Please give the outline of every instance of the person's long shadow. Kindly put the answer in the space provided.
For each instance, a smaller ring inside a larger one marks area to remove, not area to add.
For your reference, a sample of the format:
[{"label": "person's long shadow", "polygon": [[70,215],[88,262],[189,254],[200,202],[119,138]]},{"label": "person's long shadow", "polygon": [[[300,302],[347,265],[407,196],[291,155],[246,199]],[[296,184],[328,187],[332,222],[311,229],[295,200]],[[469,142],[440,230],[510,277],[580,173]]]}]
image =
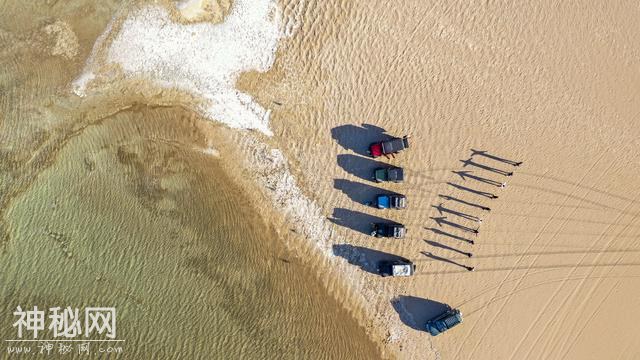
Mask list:
[{"label": "person's long shadow", "polygon": [[498,174],[506,176],[510,176],[514,174],[511,172],[499,169],[486,165],[478,163],[473,160],[473,158],[470,158],[466,160],[461,160],[459,161],[463,163],[463,167],[470,166],[472,166],[485,170]]},{"label": "person's long shadow", "polygon": [[332,248],[334,255],[344,258],[351,264],[359,267],[364,271],[374,274],[379,274],[378,269],[378,263],[381,261],[391,261],[398,260],[408,262],[409,260],[400,256],[380,251],[358,246],[354,246],[349,244],[335,244]]},{"label": "person's long shadow", "polygon": [[448,182],[447,183],[447,184],[460,190],[466,191],[474,194],[482,196],[487,198],[494,199],[498,198],[498,196],[492,193],[483,191],[477,190],[460,185],[454,183]]},{"label": "person's long shadow", "polygon": [[470,252],[466,252],[450,246],[434,241],[428,240],[424,240],[426,243],[432,246],[451,251],[463,255],[467,257],[471,257],[472,254]]},{"label": "person's long shadow", "polygon": [[369,181],[374,181],[374,169],[382,167],[388,167],[389,164],[360,156],[349,154],[341,154],[337,156],[337,164],[348,173],[349,173],[361,179]]},{"label": "person's long shadow", "polygon": [[425,227],[426,230],[430,230],[436,234],[446,236],[457,240],[466,242],[467,243],[474,244],[474,240],[472,240],[453,234],[446,232],[436,228],[432,228]]},{"label": "person's long shadow", "polygon": [[447,220],[447,217],[430,217],[430,219],[434,220],[437,224],[439,226],[447,225],[447,226],[466,232],[471,233],[478,234],[478,230],[476,227],[476,229],[466,226],[453,222]]},{"label": "person's long shadow", "polygon": [[448,213],[467,220],[478,222],[481,221],[479,217],[468,214],[448,208],[446,208],[443,204],[443,203],[438,204],[440,205],[432,205],[432,207],[438,210],[440,214],[441,215],[445,215],[443,214]]},{"label": "person's long shadow", "polygon": [[344,179],[334,179],[334,188],[339,190],[348,196],[352,201],[366,205],[375,202],[376,198],[376,195],[381,194],[396,194],[395,193],[385,189],[365,184]]},{"label": "person's long shadow", "polygon": [[328,219],[333,223],[353,230],[365,234],[370,235],[372,231],[372,223],[394,223],[391,221],[380,217],[374,216],[360,212],[342,208],[335,208],[333,214],[334,215]]},{"label": "person's long shadow", "polygon": [[515,166],[519,166],[524,162],[519,162],[502,158],[492,154],[489,154],[487,151],[481,150],[470,149],[472,153],[471,157],[478,155],[479,156],[484,156],[484,157]]},{"label": "person's long shadow", "polygon": [[462,264],[444,257],[438,256],[431,253],[430,252],[422,251],[421,254],[434,260],[435,260],[452,264],[465,269],[469,271],[473,271],[473,267]]},{"label": "person's long shadow", "polygon": [[367,151],[371,143],[392,138],[392,136],[386,134],[386,130],[377,126],[364,123],[360,126],[349,124],[335,127],[331,130],[332,138],[336,140],[337,143],[347,150],[351,150],[358,154],[366,156],[368,155]]},{"label": "person's long shadow", "polygon": [[406,296],[402,295],[393,299],[391,303],[393,307],[399,315],[402,322],[413,329],[423,331],[427,331],[425,326],[426,322],[451,309],[448,305],[434,300],[426,299],[413,296]]},{"label": "person's long shadow", "polygon": [[466,181],[467,178],[475,180],[479,182],[498,187],[500,187],[504,184],[502,182],[472,174],[472,172],[470,171],[451,171],[455,174],[459,176],[464,180]]},{"label": "person's long shadow", "polygon": [[447,195],[440,194],[437,196],[444,198],[445,200],[449,200],[457,202],[461,204],[462,204],[480,209],[486,211],[491,209],[487,207],[482,205],[473,203],[460,199]]}]

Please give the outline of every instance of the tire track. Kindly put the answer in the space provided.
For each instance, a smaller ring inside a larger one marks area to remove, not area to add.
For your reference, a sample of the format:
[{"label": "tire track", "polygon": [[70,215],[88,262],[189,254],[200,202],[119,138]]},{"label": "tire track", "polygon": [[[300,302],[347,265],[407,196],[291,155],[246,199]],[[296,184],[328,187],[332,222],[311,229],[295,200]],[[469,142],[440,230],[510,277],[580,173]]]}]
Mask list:
[{"label": "tire track", "polygon": [[[611,288],[605,297],[601,301],[584,323],[579,331],[574,331],[577,324],[567,333],[570,334],[576,334],[571,342],[568,347],[566,345],[569,340],[569,337],[567,337],[560,347],[565,349],[562,355],[563,359],[567,354],[571,350],[586,328],[599,311],[600,308],[616,287],[621,283],[619,279]],[[593,292],[592,291],[586,296],[581,307],[582,307],[586,304],[590,294]],[[638,216],[636,216],[632,222],[636,220]],[[595,288],[591,289],[595,291]]]},{"label": "tire track", "polygon": [[[582,281],[569,297],[565,298],[565,301],[561,305],[551,319],[555,319],[557,314],[567,301],[576,297],[579,292],[584,285]],[[593,285],[578,308],[578,313],[585,305],[589,297],[602,281],[600,281]],[[616,236],[609,240],[605,246],[606,248],[610,248],[612,246],[614,241],[621,238],[619,235],[625,232],[631,226],[627,225],[622,230],[618,231]],[[625,212],[629,208],[636,203],[637,195],[633,200],[629,200],[629,202],[625,208]],[[557,326],[553,336],[549,337],[549,341],[554,341],[559,330],[559,326]],[[569,313],[566,311],[562,321],[558,322],[558,324],[563,324]],[[594,266],[589,273],[589,277],[598,269]],[[596,262],[605,254],[598,254],[596,257]],[[623,259],[624,254],[617,259],[618,264]],[[612,272],[613,268],[610,268],[607,272],[607,274]],[[630,222],[631,223],[635,222],[636,215]],[[620,215],[617,219],[618,223],[621,219]],[[626,241],[621,245],[627,245]],[[603,232],[604,235],[608,229]],[[547,345],[542,348],[547,348]]]},{"label": "tire track", "polygon": [[[632,199],[619,195],[609,192],[595,188],[582,187],[587,188],[594,192],[610,197],[613,197],[625,201],[629,201],[634,204],[640,203],[636,198]],[[546,179],[550,180],[564,183],[568,185],[577,185],[575,184],[557,177],[549,176],[545,174],[540,174],[525,172],[519,172],[519,174]]]},{"label": "tire track", "polygon": [[[510,298],[507,299],[499,309],[476,342],[469,353],[469,358],[472,358],[475,351],[478,346],[504,309]],[[549,219],[545,223],[527,247],[524,252],[528,252],[541,237],[544,232],[552,222],[554,217],[561,211],[562,207],[558,207]],[[602,159],[606,153],[603,152],[585,172],[578,182],[580,184],[583,182],[595,167]],[[510,270],[503,279],[493,296],[488,303],[493,302],[502,288],[506,281],[512,274],[516,270]],[[562,202],[563,206],[568,201],[579,188],[576,184],[570,194],[565,194],[564,199]],[[523,255],[518,258],[514,264],[514,268],[518,266],[523,260],[526,257]],[[463,342],[458,348],[454,357],[454,358],[458,358],[464,344]],[[521,277],[515,287],[516,289],[527,274]],[[477,323],[470,329],[469,333],[472,333]],[[537,258],[536,256],[529,266],[533,264]],[[483,314],[487,311],[487,307],[485,307]]]},{"label": "tire track", "polygon": [[[532,285],[520,288],[502,296],[498,297],[494,302],[499,300],[504,299],[516,293],[519,293],[528,290],[533,289],[539,286],[557,283],[567,280],[571,281],[575,280],[592,279],[631,279],[640,278],[640,274],[636,275],[622,275],[600,276],[591,277],[587,276],[582,276],[566,279],[566,277],[558,278],[550,280],[547,280],[533,284]],[[474,310],[465,313],[465,317],[469,317],[485,307],[491,304],[489,301],[478,308]],[[616,268],[620,268],[624,264],[620,264]],[[608,266],[616,267],[617,265],[612,264]]]},{"label": "tire track", "polygon": [[[539,323],[541,318],[547,313],[547,309],[553,304],[556,297],[565,287],[566,281],[560,282],[560,284],[549,298],[542,309],[538,313],[536,317],[532,322],[518,344],[513,351],[509,359],[514,359],[517,353],[534,328],[540,328]],[[570,296],[565,297],[553,313],[542,329],[535,338],[532,344],[537,344],[541,337],[547,332],[545,331],[549,326],[555,320],[557,315],[563,307],[569,300],[574,298],[576,293],[584,284],[586,280],[584,278],[574,290]],[[590,250],[594,248],[597,244],[610,229],[623,218],[624,213],[619,213],[613,224],[608,225],[601,233],[601,236],[591,243]],[[571,268],[565,278],[568,279],[579,269],[578,265],[582,264],[589,254],[585,253],[580,259],[576,265]],[[523,358],[529,358],[534,347],[532,346]],[[602,257],[602,252],[596,256],[595,264],[597,264],[598,259]],[[607,244],[606,249],[610,245],[613,240],[612,238]],[[591,268],[591,274],[595,271],[596,267]],[[564,226],[568,222],[564,222],[563,225]],[[556,237],[555,235],[552,239]]]},{"label": "tire track", "polygon": [[[565,349],[560,358],[565,358],[567,354],[571,349],[575,343],[580,337],[583,331],[599,311],[601,307],[609,297],[613,291],[620,283],[619,279],[609,290],[606,295],[599,303],[594,311],[587,319],[581,329],[579,333],[575,335],[571,343],[570,347],[565,347],[569,338],[567,336],[560,347]],[[553,353],[554,347],[550,353]]]},{"label": "tire track", "polygon": [[[453,307],[455,308],[459,308],[467,304],[472,301],[477,299],[481,296],[499,287],[501,282],[498,282],[498,284],[491,285],[486,287],[478,292],[475,293],[471,298],[464,300],[460,303]],[[552,271],[556,270],[554,269],[545,269],[536,272],[530,275],[532,275],[539,274]],[[517,279],[512,279],[505,282],[506,283],[517,281]]]}]

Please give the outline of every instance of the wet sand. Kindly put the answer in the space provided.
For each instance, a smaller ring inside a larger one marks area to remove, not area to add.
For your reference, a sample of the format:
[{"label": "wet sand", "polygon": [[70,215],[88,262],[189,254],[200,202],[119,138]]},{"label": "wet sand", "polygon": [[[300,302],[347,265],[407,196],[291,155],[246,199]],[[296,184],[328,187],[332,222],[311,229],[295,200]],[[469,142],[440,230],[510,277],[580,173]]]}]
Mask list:
[{"label": "wet sand", "polygon": [[[3,45],[1,83],[6,92],[2,96],[0,199],[2,254],[2,320],[1,339],[15,338],[13,311],[17,306],[46,308],[56,306],[115,306],[118,312],[118,337],[127,341],[123,353],[126,358],[224,358],[232,355],[253,358],[348,357],[370,358],[380,357],[376,346],[347,311],[326,293],[316,275],[299,256],[285,246],[288,232],[275,229],[268,214],[259,214],[258,200],[223,169],[236,163],[235,154],[227,152],[219,127],[184,108],[197,102],[187,94],[153,88],[141,81],[117,85],[83,100],[71,93],[71,82],[79,74],[96,38],[118,7],[102,9],[76,2],[48,10],[6,5],[5,17],[25,20],[18,25],[7,19],[0,38]],[[47,24],[63,20],[78,38],[77,55],[47,46]],[[76,12],[87,11],[96,23],[89,24]],[[32,18],[20,17],[30,10]]]},{"label": "wet sand", "polygon": [[[269,358],[277,354],[285,358],[316,357],[323,353],[335,357],[377,357],[376,347],[341,306],[325,294],[314,274],[273,235],[278,233],[255,212],[249,197],[222,171],[220,156],[202,151],[202,136],[193,131],[193,115],[174,108],[142,108],[105,119],[101,124],[91,126],[66,144],[50,167],[17,199],[5,216],[12,229],[3,259],[3,323],[12,324],[14,306],[47,308],[62,305],[76,307],[103,305],[115,306],[118,312],[118,338],[125,340],[123,353],[125,357],[194,358],[224,358],[226,354],[250,358]],[[4,340],[16,337],[10,325],[0,332]]]},{"label": "wet sand", "polygon": [[[637,9],[631,2],[599,7],[589,4],[580,8],[548,3],[510,5],[457,3],[442,5],[411,1],[402,4],[348,1],[329,4],[306,3],[298,33],[280,43],[273,69],[266,74],[248,73],[239,78],[239,88],[255,97],[259,105],[271,109],[271,137],[223,128],[195,118],[190,126],[200,137],[200,151],[212,146],[222,154],[220,164],[232,180],[250,193],[251,206],[259,212],[294,258],[318,276],[324,288],[360,321],[376,344],[382,345],[385,357],[442,359],[637,357],[640,350],[634,331],[640,315],[637,309],[639,214],[639,129],[636,124],[638,83]],[[188,108],[193,100],[180,92],[158,91],[141,82],[110,91],[126,91],[127,105],[105,93],[49,134],[36,132],[29,143],[2,150],[13,177],[21,181],[3,182],[3,206],[19,196],[51,161],[44,152],[30,160],[30,150],[45,142],[56,150],[85,125],[118,111],[128,112],[132,104],[179,105]],[[377,164],[364,156],[368,143],[384,135],[411,135],[412,148],[391,160],[378,160],[407,168],[407,182],[398,185],[372,184],[367,176]],[[458,328],[434,339],[422,330],[424,322],[447,304],[461,309],[466,321]],[[394,255],[410,258],[417,264],[417,275],[409,279],[383,279],[373,274],[375,260]],[[376,240],[364,234],[371,219],[388,218],[404,223],[409,229],[407,240]],[[362,204],[382,189],[400,192],[408,196],[409,210],[401,212],[376,211]],[[78,60],[66,74],[78,71],[100,29],[88,35],[79,34]],[[471,157],[471,148],[524,164],[518,167],[479,154],[464,168],[462,161]],[[74,79],[69,75],[42,89],[53,93]],[[12,96],[30,104],[28,86],[14,88]],[[460,227],[476,228],[475,216],[483,219],[477,237]],[[297,2],[281,2],[285,11],[295,11]],[[453,171],[464,171],[487,181],[461,177]],[[612,324],[622,309],[628,322]],[[25,79],[39,79],[42,69],[30,77],[14,70]],[[492,181],[507,182],[506,189],[491,185]],[[434,222],[441,215],[455,225]],[[57,104],[56,109],[78,106],[72,103]],[[443,214],[433,207],[440,204],[450,212]],[[71,66],[57,57],[55,66]],[[467,272],[462,266],[475,266],[475,272]],[[480,194],[496,194],[495,200]],[[48,116],[50,122],[64,117]]]},{"label": "wet sand", "polygon": [[[640,129],[637,124],[639,82],[637,8],[633,2],[579,7],[545,2],[534,4],[461,3],[441,4],[408,1],[401,4],[351,1],[322,5],[308,4],[299,36],[286,43],[270,73],[262,77],[245,76],[239,84],[253,89],[260,104],[273,104],[272,121],[276,144],[284,151],[305,193],[321,207],[323,216],[335,219],[335,234],[325,247],[345,243],[353,246],[344,263],[355,271],[347,274],[346,282],[360,297],[362,321],[372,327],[372,336],[400,358],[487,359],[638,357],[640,346],[635,335],[640,313],[637,307],[640,266],[638,242],[640,227],[639,171]],[[391,160],[379,160],[407,168],[407,182],[399,185],[382,185],[369,182],[370,170],[378,165],[363,154],[369,143],[383,136],[411,134],[412,148]],[[418,274],[410,279],[382,279],[365,271],[371,265],[362,259],[380,257],[374,250],[415,260]],[[435,339],[423,331],[424,322],[445,304],[462,309],[465,324]],[[404,240],[382,240],[363,235],[371,219],[386,218],[406,224],[409,236]],[[408,211],[376,211],[362,204],[373,197],[381,188],[407,194]],[[441,216],[464,227],[476,228],[475,216],[482,219],[478,235],[430,219]],[[465,165],[460,161],[471,158],[473,149],[524,164],[519,167],[478,154],[472,158],[476,164]],[[444,196],[491,208],[490,213]],[[434,207],[439,205],[469,217],[440,212]],[[461,176],[453,171],[466,171],[486,181]],[[610,321],[622,311],[626,317],[622,323]],[[491,181],[507,182],[506,189],[491,185]],[[463,266],[475,266],[475,272],[468,272]],[[491,200],[480,193],[497,195]]]}]

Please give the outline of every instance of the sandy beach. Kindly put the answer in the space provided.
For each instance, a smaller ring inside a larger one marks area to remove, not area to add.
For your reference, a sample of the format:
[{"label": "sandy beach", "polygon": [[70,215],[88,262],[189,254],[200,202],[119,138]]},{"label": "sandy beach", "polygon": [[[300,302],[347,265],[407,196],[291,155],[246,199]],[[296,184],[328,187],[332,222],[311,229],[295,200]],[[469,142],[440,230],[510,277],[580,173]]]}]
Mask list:
[{"label": "sandy beach", "polygon": [[[640,353],[637,335],[638,305],[640,185],[638,106],[638,48],[637,6],[631,2],[593,6],[559,5],[551,2],[510,4],[458,2],[446,5],[409,0],[400,4],[352,1],[326,6],[309,5],[305,12],[301,35],[285,43],[270,74],[246,82],[258,88],[256,97],[262,105],[277,101],[272,117],[275,140],[287,156],[307,195],[319,205],[336,232],[332,245],[349,244],[337,249],[359,273],[347,275],[349,284],[362,294],[367,323],[377,328],[392,355],[404,358],[481,359],[537,359],[636,358]],[[365,270],[379,254],[374,250],[415,260],[418,275],[409,279],[383,279]],[[464,325],[434,339],[422,330],[426,320],[440,310],[443,303],[462,309]],[[411,135],[412,148],[393,159],[372,161],[364,152],[369,143],[387,135],[398,136]],[[379,217],[405,223],[409,232],[405,240],[382,240],[367,236],[368,224]],[[365,205],[381,188],[408,195],[407,211],[377,211]],[[408,176],[405,184],[379,185],[368,180],[378,161],[404,167]],[[461,226],[479,228],[478,236],[445,224],[439,226],[432,218],[443,216]],[[507,183],[505,189],[453,172],[470,171],[472,176]],[[518,167],[481,155],[473,155],[472,149],[524,164]],[[482,224],[434,208],[440,204],[449,210],[481,218]],[[456,201],[452,198],[492,208],[490,212]],[[488,199],[477,192],[495,193],[498,199]],[[288,92],[297,84],[305,87],[300,92]],[[456,264],[476,267],[473,273]],[[612,321],[624,312],[623,323]],[[473,160],[466,167],[460,160]],[[460,238],[473,239],[473,246]]]},{"label": "sandy beach", "polygon": [[[0,87],[5,91],[0,99],[0,264],[0,291],[2,358],[20,358],[18,351],[36,353],[42,350],[36,343],[16,341],[16,307],[46,309],[64,307],[113,306],[117,311],[117,337],[122,341],[109,348],[98,337],[90,344],[95,356],[80,355],[71,341],[72,353],[61,358],[98,358],[105,347],[123,358],[256,358],[378,358],[379,350],[356,319],[326,290],[307,260],[287,248],[289,228],[270,222],[269,213],[260,214],[266,205],[272,213],[275,208],[263,198],[245,192],[244,183],[258,185],[249,178],[234,177],[228,166],[237,169],[240,156],[227,151],[223,144],[241,131],[227,129],[196,112],[203,100],[182,90],[154,85],[146,77],[108,79],[84,98],[75,94],[77,79],[91,81],[82,72],[98,41],[105,38],[110,24],[128,14],[122,4],[105,2],[98,5],[80,0],[44,7],[34,3],[4,4],[0,29]],[[51,327],[38,333],[39,345],[56,337]]]},{"label": "sandy beach", "polygon": [[[100,26],[79,22],[48,27],[60,46],[46,50],[57,57],[47,64],[60,72],[50,77],[15,60],[6,61],[17,85],[10,95],[24,100],[17,108],[8,101],[0,103],[9,115],[0,125],[18,132],[36,123],[41,129],[20,145],[4,131],[2,155],[7,180],[2,183],[3,248],[16,246],[15,234],[25,227],[17,215],[31,211],[20,199],[34,199],[47,182],[39,177],[58,162],[56,155],[89,127],[126,135],[128,130],[178,152],[200,180],[210,172],[210,154],[232,183],[247,194],[245,201],[273,237],[275,253],[282,254],[289,265],[314,278],[305,289],[313,297],[331,296],[343,309],[320,322],[354,335],[359,355],[376,343],[381,357],[404,359],[637,359],[640,355],[637,324],[640,320],[640,180],[640,128],[638,124],[640,83],[639,7],[633,2],[560,4],[544,0],[535,4],[455,1],[445,4],[408,0],[400,3],[357,0],[322,3],[280,0],[276,12],[269,1],[260,1],[261,14],[249,17],[257,26],[245,34],[261,46],[257,55],[239,39],[231,40],[241,61],[213,69],[207,65],[228,57],[203,38],[227,39],[224,31],[198,19],[217,22],[250,14],[220,1],[214,17],[195,10],[207,1],[184,2],[193,28],[186,28],[155,8],[127,13],[114,5],[86,10],[100,16]],[[410,135],[411,148],[390,159],[368,157],[368,144],[385,137]],[[383,278],[376,274],[376,261],[397,255],[414,261],[417,273],[411,278]],[[462,310],[463,324],[434,338],[424,330],[424,323],[448,306]],[[139,61],[139,33],[155,27],[173,47],[167,53],[160,44],[148,61]],[[369,236],[371,221],[394,220],[408,227],[406,239],[380,239]],[[377,210],[366,204],[377,194],[388,191],[407,195],[407,210]],[[387,164],[404,167],[407,179],[402,184],[372,183],[372,169]],[[167,54],[193,54],[179,71],[167,71],[178,64],[161,58]],[[42,94],[30,104],[27,84],[23,78],[35,83]],[[38,47],[28,35],[11,51]],[[146,116],[154,120],[141,130],[128,123]],[[18,25],[0,37],[15,41]],[[30,50],[29,62],[37,63],[41,53]],[[144,27],[146,16],[154,17],[153,27]],[[201,180],[198,192],[213,188]],[[173,36],[194,41],[174,44]],[[276,258],[265,267],[282,266]],[[26,111],[29,122],[17,121]],[[189,200],[180,203],[188,214]],[[192,206],[207,209],[207,201]],[[370,339],[362,340],[362,327]]]}]

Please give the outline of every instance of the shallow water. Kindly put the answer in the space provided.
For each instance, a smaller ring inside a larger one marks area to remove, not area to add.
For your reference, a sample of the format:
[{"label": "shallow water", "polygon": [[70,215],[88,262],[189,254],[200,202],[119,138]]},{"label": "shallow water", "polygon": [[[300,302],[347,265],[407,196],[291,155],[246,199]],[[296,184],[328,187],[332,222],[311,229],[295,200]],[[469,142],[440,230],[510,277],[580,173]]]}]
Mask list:
[{"label": "shallow water", "polygon": [[30,189],[16,200],[6,216],[12,230],[11,239],[3,256],[2,289],[2,338],[15,338],[11,314],[16,306],[47,308],[57,306],[115,306],[118,312],[118,338],[126,340],[123,349],[127,356],[166,358],[274,358],[362,358],[376,356],[375,347],[347,313],[327,295],[303,262],[290,255],[274,236],[275,231],[257,215],[236,185],[221,172],[218,158],[196,152],[187,144],[171,140],[171,134],[188,130],[173,125],[177,110],[146,110],[116,116],[95,127],[90,127],[64,147],[51,167],[42,173]]},{"label": "shallow water", "polygon": [[[117,309],[117,339],[124,339],[122,358],[379,358],[376,348],[352,316],[326,292],[307,262],[289,253],[273,226],[266,223],[236,183],[222,169],[221,161],[233,161],[234,154],[221,152],[222,159],[201,152],[209,145],[194,123],[205,121],[173,107],[144,107],[134,98],[97,97],[81,103],[68,90],[95,40],[118,7],[108,2],[97,5],[75,1],[38,6],[12,2],[3,4],[0,38],[0,86],[2,90],[0,130],[0,243],[2,251],[0,255],[0,339],[16,338],[13,312],[17,306],[28,308],[109,306]],[[76,57],[55,56],[40,28],[59,19],[66,21],[78,36],[79,48]],[[38,338],[51,338],[46,332]]]}]

